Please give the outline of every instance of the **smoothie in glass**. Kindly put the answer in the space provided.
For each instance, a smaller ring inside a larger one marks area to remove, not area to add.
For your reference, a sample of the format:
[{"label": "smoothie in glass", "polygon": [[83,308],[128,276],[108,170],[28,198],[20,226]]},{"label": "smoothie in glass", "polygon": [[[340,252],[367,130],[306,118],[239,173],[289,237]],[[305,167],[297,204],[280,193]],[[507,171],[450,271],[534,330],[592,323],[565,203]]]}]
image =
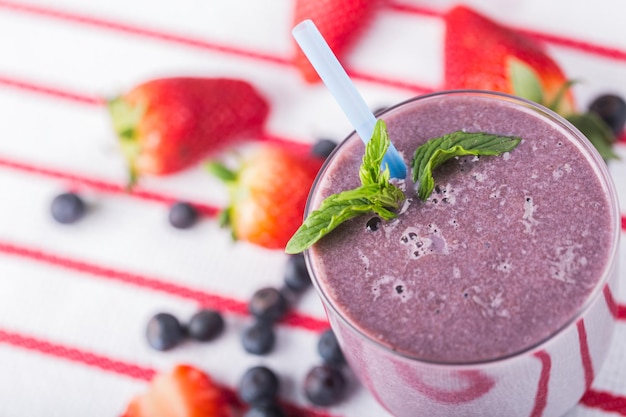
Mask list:
[{"label": "smoothie in glass", "polygon": [[[345,354],[358,377],[384,407],[397,416],[561,416],[581,398],[601,366],[613,331],[619,216],[615,192],[604,162],[586,139],[559,116],[537,105],[502,94],[475,92],[449,92],[420,97],[399,105],[378,116],[387,123],[390,139],[408,163],[417,147],[426,140],[459,130],[520,137],[523,141],[512,151],[499,156],[468,156],[451,159],[434,171],[435,191],[423,202],[415,194],[409,175],[401,185],[408,197],[397,218],[386,223],[369,214],[347,221],[305,252],[310,272]],[[310,196],[308,211],[315,209],[326,196],[357,187],[364,144],[355,133],[339,146],[321,171]]]}]

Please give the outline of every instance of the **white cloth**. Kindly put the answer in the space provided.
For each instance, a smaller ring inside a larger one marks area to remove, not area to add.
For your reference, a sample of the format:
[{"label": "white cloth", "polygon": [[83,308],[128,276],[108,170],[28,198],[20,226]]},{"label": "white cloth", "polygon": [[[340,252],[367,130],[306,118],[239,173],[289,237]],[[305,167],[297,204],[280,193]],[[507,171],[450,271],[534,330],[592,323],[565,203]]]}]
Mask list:
[{"label": "white cloth", "polygon": [[[294,0],[254,0],[152,2],[147,0],[90,2],[71,0],[0,1],[0,415],[7,417],[60,416],[112,416],[121,414],[132,396],[144,391],[151,372],[168,369],[178,362],[192,363],[207,371],[216,381],[234,390],[246,367],[262,363],[271,366],[282,378],[281,399],[313,415],[320,412],[302,396],[302,381],[309,368],[321,361],[316,352],[317,333],[296,320],[278,327],[276,350],[264,358],[246,354],[240,346],[240,330],[251,320],[242,309],[250,295],[261,286],[281,285],[285,254],[231,241],[229,232],[219,228],[213,219],[205,218],[191,230],[179,231],[167,225],[167,205],[158,199],[182,199],[222,207],[226,200],[225,189],[199,166],[171,177],[145,179],[141,187],[153,195],[129,195],[106,186],[122,187],[127,175],[101,97],[110,97],[150,78],[181,75],[224,76],[245,79],[255,85],[272,104],[267,133],[301,142],[311,142],[320,137],[343,138],[352,128],[323,85],[306,85],[288,59],[295,48],[290,33]],[[602,92],[615,92],[626,98],[626,3],[618,0],[581,1],[499,1],[475,0],[465,2],[488,15],[547,41],[548,49],[570,78],[581,81],[573,89],[581,108]],[[344,62],[371,108],[384,107],[440,86],[443,80],[442,13],[452,2],[396,0],[381,11]],[[219,303],[229,302],[226,331],[217,341],[204,345],[189,343],[165,354],[149,350],[144,337],[146,321],[155,312],[170,311],[184,320],[213,295]],[[594,404],[578,405],[567,417],[626,415],[626,314],[622,314],[608,360],[592,387]],[[54,223],[47,210],[52,197],[68,188],[77,188],[93,208],[81,222],[68,227]],[[356,381],[347,399],[327,412],[338,417],[364,417],[388,415]],[[326,320],[319,300],[311,288],[294,308],[318,330]],[[610,162],[620,199],[626,201],[626,160]],[[626,285],[618,296],[621,313],[626,307]],[[626,158],[626,148],[622,142],[616,146],[617,153]],[[622,249],[622,264],[626,264],[626,249]]]}]

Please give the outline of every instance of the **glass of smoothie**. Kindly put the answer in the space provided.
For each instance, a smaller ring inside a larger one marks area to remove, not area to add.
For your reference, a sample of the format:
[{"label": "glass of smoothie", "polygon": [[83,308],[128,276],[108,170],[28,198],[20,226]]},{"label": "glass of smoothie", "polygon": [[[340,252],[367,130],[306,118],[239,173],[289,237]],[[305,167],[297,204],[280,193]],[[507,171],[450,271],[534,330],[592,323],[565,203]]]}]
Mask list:
[{"label": "glass of smoothie", "polygon": [[[378,116],[386,122],[390,139],[408,164],[418,146],[432,138],[460,130],[521,137],[522,141],[513,151],[497,156],[467,156],[451,159],[434,171],[435,189],[425,202],[417,197],[409,176],[398,183],[408,197],[395,220],[382,221],[372,214],[351,219],[313,245],[305,254],[309,271],[348,362],[360,381],[391,414],[398,417],[561,416],[578,402],[602,366],[614,330],[620,216],[615,190],[604,161],[585,137],[563,118],[540,105],[503,94],[474,91],[451,91],[417,97],[389,109]],[[316,209],[326,196],[359,186],[358,172],[365,148],[361,140],[355,132],[339,145],[321,170],[311,192],[306,212]]]}]

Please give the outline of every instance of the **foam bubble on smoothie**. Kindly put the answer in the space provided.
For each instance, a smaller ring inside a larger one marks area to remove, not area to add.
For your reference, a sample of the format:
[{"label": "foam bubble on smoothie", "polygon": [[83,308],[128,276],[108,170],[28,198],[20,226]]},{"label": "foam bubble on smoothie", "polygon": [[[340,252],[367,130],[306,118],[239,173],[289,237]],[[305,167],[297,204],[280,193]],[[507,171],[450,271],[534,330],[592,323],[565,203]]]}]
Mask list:
[{"label": "foam bubble on smoothie", "polygon": [[535,226],[540,223],[534,218],[535,211],[537,210],[537,206],[534,203],[532,196],[527,195],[524,197],[523,210],[523,214],[521,222],[523,223],[525,229],[525,233],[532,234]]},{"label": "foam bubble on smoothie", "polygon": [[510,260],[506,260],[499,262],[496,267],[496,271],[497,270],[504,273],[510,273],[512,269],[513,266]]},{"label": "foam bubble on smoothie", "polygon": [[461,271],[459,267],[455,265],[452,269],[452,274],[453,278],[458,279],[462,278],[461,277]]},{"label": "foam bubble on smoothie", "polygon": [[565,163],[565,164],[557,166],[553,172],[553,177],[556,181],[557,180],[561,179],[566,173],[570,173],[572,171],[572,167],[569,163]]},{"label": "foam bubble on smoothie", "polygon": [[421,230],[415,227],[409,227],[405,229],[400,238],[400,243],[406,247],[408,252],[409,258],[413,259],[417,259],[423,256],[436,254],[439,255],[447,255],[450,253],[449,246],[445,238],[443,237],[441,229],[435,224],[431,223],[427,228],[426,233],[422,233]]},{"label": "foam bubble on smoothie", "polygon": [[370,268],[370,260],[360,248],[358,250],[358,256],[362,263],[365,271],[366,276],[367,276],[371,275]]},{"label": "foam bubble on smoothie", "polygon": [[510,318],[510,312],[505,306],[504,290],[501,290],[487,294],[483,293],[482,289],[478,286],[474,286],[470,289],[473,293],[471,299],[481,310],[481,314],[485,317],[491,317]]},{"label": "foam bubble on smoothie", "polygon": [[396,280],[392,285],[392,292],[391,294],[393,298],[398,300],[402,302],[407,302],[413,295],[413,291],[411,290],[411,286],[407,285],[403,280]]},{"label": "foam bubble on smoothie", "polygon": [[486,181],[488,177],[486,173],[475,173],[474,175],[473,173],[473,177],[477,182],[481,182],[481,183]]},{"label": "foam bubble on smoothie", "polygon": [[444,208],[448,205],[454,205],[456,202],[457,194],[457,190],[452,187],[449,183],[445,184],[437,184],[434,189],[432,194],[429,197],[427,201],[432,204],[436,205],[442,203]]},{"label": "foam bubble on smoothie", "polygon": [[582,244],[576,243],[568,243],[562,246],[558,246],[555,251],[555,260],[551,262],[551,277],[554,279],[571,284],[578,282],[573,277],[581,266],[587,265],[587,259],[584,257],[578,257],[576,252],[582,248]]},{"label": "foam bubble on smoothie", "polygon": [[374,297],[373,301],[375,301],[382,297],[389,299],[397,300],[405,303],[413,297],[414,291],[410,288],[412,287],[402,280],[389,275],[384,275],[372,282],[371,291]]}]

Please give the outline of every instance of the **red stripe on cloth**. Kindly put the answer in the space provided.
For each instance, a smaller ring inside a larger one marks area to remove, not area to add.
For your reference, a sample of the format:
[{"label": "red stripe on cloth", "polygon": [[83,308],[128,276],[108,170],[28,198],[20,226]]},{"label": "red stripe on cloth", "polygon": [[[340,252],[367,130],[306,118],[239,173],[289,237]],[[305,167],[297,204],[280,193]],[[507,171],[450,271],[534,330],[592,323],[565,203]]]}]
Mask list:
[{"label": "red stripe on cloth", "polygon": [[8,1],[0,1],[0,7],[11,11],[34,15],[40,17],[59,20],[71,23],[78,24],[140,36],[200,49],[223,53],[238,55],[284,65],[290,63],[286,59],[273,55],[260,53],[250,50],[238,48],[210,42],[202,39],[151,29],[129,24],[73,12],[65,11],[33,4],[23,3],[19,3]]},{"label": "red stripe on cloth", "polygon": [[[0,75],[0,85],[40,95],[45,95],[57,99],[101,107],[106,105],[106,100],[102,98],[88,95],[88,94],[70,91],[30,81]],[[267,133],[255,139],[280,145],[299,147],[310,147],[310,144],[301,142]],[[394,83],[390,79],[389,83]]]},{"label": "red stripe on cloth", "polygon": [[551,370],[551,359],[548,353],[542,350],[535,353],[535,355],[541,362],[541,369],[540,378],[538,382],[535,401],[530,417],[541,417],[547,405],[548,393],[548,388]]},{"label": "red stripe on cloth", "polygon": [[361,72],[353,68],[347,68],[346,70],[352,79],[369,82],[374,84],[378,84],[397,89],[407,90],[417,94],[424,94],[431,93],[442,87],[433,87],[401,80],[387,78],[376,75]]},{"label": "red stripe on cloth", "polygon": [[148,381],[152,379],[156,372],[152,369],[138,365],[122,361],[109,358],[105,356],[79,349],[20,334],[2,329],[0,329],[0,343],[3,343],[33,351],[98,368],[102,370],[112,372],[129,377]]},{"label": "red stripe on cloth", "polygon": [[[626,61],[626,51],[621,49],[613,48],[571,38],[527,29],[520,27],[512,27],[512,29],[524,34],[539,41],[548,43],[562,47],[566,47],[572,49],[585,53],[623,61]],[[440,11],[412,5],[400,3],[391,3],[389,6],[391,10],[404,13],[419,15],[444,19],[447,11]]]},{"label": "red stripe on cloth", "polygon": [[589,349],[586,330],[584,320],[580,320],[576,323],[579,338],[579,342],[581,357],[584,373],[585,389],[588,389],[591,385],[595,376],[594,373],[593,365]]},{"label": "red stripe on cloth", "polygon": [[609,412],[618,413],[619,415],[626,416],[626,397],[605,391],[588,390],[580,401],[580,403],[588,407],[597,409]]},{"label": "red stripe on cloth", "polygon": [[626,61],[626,51],[615,48],[612,48],[584,41],[534,31],[518,28],[517,30],[522,33],[537,40],[549,43],[561,47],[565,47],[589,54],[595,55],[616,60]]},{"label": "red stripe on cloth", "polygon": [[[28,81],[0,74],[0,86],[3,86],[40,95],[44,95],[54,98],[94,106],[104,106],[107,102],[102,98],[75,91],[71,91],[39,83],[32,81]],[[374,83],[379,82],[391,87],[409,90],[418,94],[427,94],[435,91],[436,89],[429,86],[414,84],[399,80],[387,79],[353,71],[357,78]],[[263,136],[255,139],[269,141],[290,146],[294,143],[303,144],[298,141],[265,133]],[[617,143],[621,145],[626,144],[626,131],[618,138]],[[625,218],[622,218],[622,228],[626,229],[625,223]]]},{"label": "red stripe on cloth", "polygon": [[[608,308],[612,316],[616,319],[620,319],[620,306],[616,302],[612,292],[608,284],[603,288],[603,294]],[[626,318],[626,316],[623,316],[622,319]],[[621,306],[623,310],[624,306]],[[622,315],[625,313],[622,311]]]},{"label": "red stripe on cloth", "polygon": [[302,142],[302,141],[294,139],[267,133],[265,133],[260,136],[253,139],[261,142],[265,142],[269,144],[292,148],[296,151],[305,152],[309,152],[311,148],[311,143]]},{"label": "red stripe on cloth", "polygon": [[[150,201],[158,202],[163,204],[170,205],[177,201],[185,200],[197,208],[200,213],[206,216],[211,217],[215,216],[221,209],[220,207],[208,205],[204,203],[189,201],[183,198],[161,194],[156,192],[145,190],[135,186],[131,191],[124,185],[59,170],[59,169],[48,168],[29,163],[8,158],[0,155],[0,168],[4,168],[41,176],[67,181],[71,184],[85,186],[92,189],[107,193],[116,194],[123,194]],[[303,148],[311,146],[288,138],[265,134],[257,140],[288,146],[293,146],[297,148]],[[622,231],[626,232],[626,215],[621,215],[621,227]],[[622,318],[624,318],[624,313],[620,313]]]},{"label": "red stripe on cloth", "polygon": [[[51,8],[33,4],[19,3],[8,1],[0,1],[0,7],[11,11],[35,15],[41,17],[57,19],[104,29],[119,31],[131,34],[203,49],[249,57],[284,65],[291,65],[291,60],[273,55],[260,53],[250,50],[214,43],[201,39],[144,28],[133,25],[76,13]],[[576,49],[583,52],[626,61],[626,51],[599,45],[574,39],[520,28],[516,28],[521,32],[540,40],[558,45]],[[391,3],[390,8],[399,12],[442,18],[446,12],[437,11],[421,7],[398,3]]]},{"label": "red stripe on cloth", "polygon": [[416,5],[401,3],[390,2],[388,5],[389,9],[397,12],[402,13],[412,14],[438,18],[443,18],[445,14],[445,11],[440,11],[423,7]]},{"label": "red stripe on cloth", "polygon": [[0,85],[51,97],[93,106],[103,106],[106,102],[103,98],[70,91],[41,84],[34,83],[30,81],[22,80],[12,77],[8,77],[0,75]]},{"label": "red stripe on cloth", "polygon": [[[158,373],[155,369],[115,359],[99,354],[34,337],[3,329],[0,329],[0,342],[5,344],[80,364],[139,380],[149,381]],[[329,413],[297,406],[287,403],[281,402],[291,417],[334,417]],[[234,389],[219,384],[220,389],[224,390],[227,396],[236,399],[238,394]]]},{"label": "red stripe on cloth", "polygon": [[[19,257],[53,266],[67,269],[99,278],[123,283],[146,289],[160,292],[194,301],[201,306],[213,308],[225,312],[241,315],[248,315],[248,310],[246,302],[191,288],[156,278],[99,265],[11,243],[4,241],[0,241],[0,253]],[[299,313],[291,310],[281,322],[287,325],[315,332],[320,332],[328,329],[329,325],[327,321]]]},{"label": "red stripe on cloth", "polygon": [[[94,27],[105,30],[109,30],[189,47],[248,58],[286,66],[293,66],[291,57],[283,57],[260,53],[252,50],[211,42],[203,39],[146,28],[138,26],[95,17],[32,4],[10,2],[0,0],[0,8],[16,12],[44,18],[61,20],[66,22]],[[415,93],[422,93],[433,90],[427,87],[359,72],[346,66],[347,73],[354,79],[397,88],[407,89]]]},{"label": "red stripe on cloth", "polygon": [[102,192],[113,194],[118,194],[127,195],[141,199],[161,203],[167,205],[171,205],[176,202],[183,200],[187,201],[195,207],[202,215],[210,217],[214,216],[219,212],[220,208],[202,203],[190,201],[183,199],[150,191],[136,187],[130,190],[124,185],[67,172],[51,168],[47,168],[33,164],[18,161],[0,156],[0,168],[9,169],[27,173],[66,181],[73,187],[82,186]]}]

